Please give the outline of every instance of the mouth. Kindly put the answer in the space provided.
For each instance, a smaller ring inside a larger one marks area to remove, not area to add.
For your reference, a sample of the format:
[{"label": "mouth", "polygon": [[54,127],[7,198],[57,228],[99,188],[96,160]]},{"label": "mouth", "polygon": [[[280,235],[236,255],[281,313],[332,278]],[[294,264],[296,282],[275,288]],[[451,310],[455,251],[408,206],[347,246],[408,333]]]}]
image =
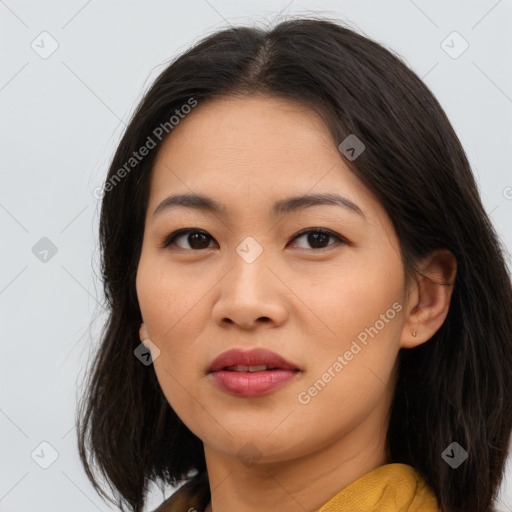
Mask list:
[{"label": "mouth", "polygon": [[213,361],[207,371],[209,373],[220,371],[251,373],[270,371],[275,370],[302,371],[297,365],[288,361],[283,357],[271,351],[260,348],[249,350],[233,349],[223,353]]},{"label": "mouth", "polygon": [[264,395],[276,390],[296,377],[302,370],[276,353],[262,349],[255,349],[248,351],[233,349],[222,354],[211,364],[207,372],[215,385],[223,391],[235,396],[244,397],[251,397]]}]

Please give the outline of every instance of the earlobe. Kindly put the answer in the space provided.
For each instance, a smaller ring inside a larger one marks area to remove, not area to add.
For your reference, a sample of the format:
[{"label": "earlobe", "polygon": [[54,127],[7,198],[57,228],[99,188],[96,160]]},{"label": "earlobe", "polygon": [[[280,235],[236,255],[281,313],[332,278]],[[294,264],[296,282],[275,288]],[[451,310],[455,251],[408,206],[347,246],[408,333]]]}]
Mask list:
[{"label": "earlobe", "polygon": [[416,280],[417,288],[414,294],[415,300],[410,306],[405,321],[400,342],[401,348],[413,348],[429,340],[439,329],[445,320],[449,310],[455,280],[457,265],[455,256],[448,249],[440,249],[431,253],[418,265],[420,272]]}]

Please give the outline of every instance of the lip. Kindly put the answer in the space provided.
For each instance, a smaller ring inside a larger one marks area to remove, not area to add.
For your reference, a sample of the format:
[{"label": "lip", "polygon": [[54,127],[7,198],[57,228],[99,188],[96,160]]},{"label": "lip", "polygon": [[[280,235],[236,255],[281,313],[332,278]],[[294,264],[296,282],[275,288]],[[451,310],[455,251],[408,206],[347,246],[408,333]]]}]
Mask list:
[{"label": "lip", "polygon": [[223,353],[214,360],[209,367],[208,372],[216,372],[237,364],[244,365],[260,365],[265,364],[270,367],[282,370],[292,370],[290,371],[301,370],[296,365],[288,361],[278,354],[268,350],[260,348],[250,350],[232,349]]},{"label": "lip", "polygon": [[[218,356],[212,363],[207,373],[217,387],[223,391],[236,396],[252,397],[267,394],[280,388],[300,374],[302,370],[276,353],[263,349],[242,350],[238,349],[232,349]],[[237,364],[250,366],[264,364],[274,369],[254,372],[239,372],[225,370],[229,367]]]}]

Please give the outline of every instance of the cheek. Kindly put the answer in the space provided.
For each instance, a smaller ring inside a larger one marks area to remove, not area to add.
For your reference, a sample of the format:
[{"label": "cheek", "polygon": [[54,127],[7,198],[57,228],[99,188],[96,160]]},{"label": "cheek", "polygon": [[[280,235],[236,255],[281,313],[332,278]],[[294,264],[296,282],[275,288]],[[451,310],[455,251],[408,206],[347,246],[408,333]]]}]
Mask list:
[{"label": "cheek", "polygon": [[191,408],[189,392],[193,395],[194,377],[205,369],[199,367],[201,359],[201,348],[198,343],[203,326],[206,321],[204,303],[205,297],[212,286],[210,282],[199,279],[196,273],[193,277],[184,272],[176,272],[170,267],[169,262],[161,261],[157,258],[147,258],[143,255],[139,263],[136,284],[139,303],[143,319],[152,342],[156,344],[160,350],[160,355],[154,361],[153,366],[163,392],[171,406],[180,414]]},{"label": "cheek", "polygon": [[[190,317],[186,314],[191,308],[183,293],[179,291],[176,280],[165,277],[156,278],[154,274],[154,265],[150,273],[144,266],[140,266],[137,281],[137,289],[142,316],[146,325],[151,341],[157,345],[160,351],[159,355],[154,361],[152,366],[162,391],[168,403],[180,418],[188,417],[194,407],[190,400],[190,394],[195,397],[194,382],[189,378],[192,374],[189,366],[191,361],[198,360],[191,342],[197,336],[193,331],[193,323],[187,322]],[[193,309],[190,314],[195,314]]]},{"label": "cheek", "polygon": [[362,251],[354,253],[343,261],[343,266],[336,266],[329,269],[329,278],[317,279],[310,286],[310,292],[308,296],[308,304],[329,329],[332,335],[325,340],[327,348],[335,339],[348,341],[354,339],[359,335],[363,340],[367,329],[376,325],[377,331],[389,332],[391,324],[399,324],[396,320],[403,301],[403,268],[398,255],[391,249],[377,253],[373,251]]},{"label": "cheek", "polygon": [[[305,401],[311,400],[308,408],[312,415],[322,416],[322,407],[330,401],[343,404],[342,410],[332,411],[333,426],[353,413],[352,421],[370,412],[382,401],[382,394],[392,385],[391,378],[398,351],[398,342],[403,324],[403,270],[400,258],[391,248],[386,251],[360,253],[345,261],[343,266],[330,273],[332,277],[323,284],[316,284],[310,297],[312,302],[308,304],[316,311],[330,332],[323,330],[324,335],[315,340],[315,354],[311,361],[309,374],[303,387]],[[311,393],[307,390],[312,386]]]},{"label": "cheek", "polygon": [[191,275],[189,271],[172,267],[164,257],[141,258],[137,274],[137,293],[142,316],[154,343],[167,347],[173,344],[174,340],[185,339],[192,341],[196,338],[195,331],[201,324],[200,316],[204,314],[204,310],[201,306],[202,302],[212,285],[207,278],[202,279],[195,274]]},{"label": "cheek", "polygon": [[[297,414],[308,418],[308,422],[313,430],[320,425],[327,439],[335,439],[343,431],[348,432],[370,415],[384,417],[389,406],[393,388],[393,369],[398,351],[398,343],[403,321],[401,298],[401,266],[396,266],[397,272],[387,272],[382,268],[368,272],[364,265],[354,265],[351,272],[340,276],[338,280],[329,282],[328,287],[320,287],[314,295],[317,299],[315,307],[321,312],[320,316],[334,333],[316,340],[314,353],[310,361],[310,370],[299,390],[301,394]],[[307,435],[316,435],[312,432]]]}]

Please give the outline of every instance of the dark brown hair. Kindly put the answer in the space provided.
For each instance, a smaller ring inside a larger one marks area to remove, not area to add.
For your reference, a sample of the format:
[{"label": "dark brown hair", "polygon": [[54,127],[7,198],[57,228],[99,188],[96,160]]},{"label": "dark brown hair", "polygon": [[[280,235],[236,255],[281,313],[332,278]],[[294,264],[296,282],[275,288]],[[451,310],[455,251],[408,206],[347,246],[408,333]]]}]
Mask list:
[{"label": "dark brown hair", "polygon": [[[188,479],[191,472],[206,470],[202,442],[181,422],[164,397],[152,366],[145,366],[133,355],[139,341],[140,312],[134,283],[141,250],[152,165],[161,143],[114,183],[119,171],[163,123],[192,98],[199,103],[218,97],[259,93],[297,101],[321,114],[337,145],[354,133],[367,148],[356,160],[345,162],[382,203],[394,225],[400,244],[405,271],[415,273],[415,261],[437,248],[448,248],[457,258],[457,272],[450,308],[444,324],[426,344],[399,351],[399,371],[387,438],[390,461],[413,465],[432,487],[443,510],[451,512],[490,512],[504,472],[512,425],[512,287],[498,237],[482,205],[466,155],[441,106],[421,80],[399,58],[380,45],[335,21],[311,17],[288,20],[268,29],[243,27],[229,28],[207,37],[175,60],[160,74],[137,108],[118,147],[109,170],[101,208],[100,231],[101,268],[108,317],[79,410],[77,422],[80,456],[90,481],[101,495],[107,497],[92,472],[94,462],[116,495],[119,507],[141,512],[150,481],[174,485]],[[440,455],[455,440],[469,453],[466,462],[453,470]]]}]

